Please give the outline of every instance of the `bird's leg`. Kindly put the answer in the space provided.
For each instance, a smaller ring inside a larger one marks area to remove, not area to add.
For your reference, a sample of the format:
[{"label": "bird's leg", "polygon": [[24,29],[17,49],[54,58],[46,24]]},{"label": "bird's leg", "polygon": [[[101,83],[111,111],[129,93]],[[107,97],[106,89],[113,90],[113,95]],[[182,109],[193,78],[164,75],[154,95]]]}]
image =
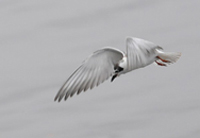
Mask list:
[{"label": "bird's leg", "polygon": [[161,61],[166,63],[170,63],[170,61],[163,59],[158,56],[156,57],[161,60]]},{"label": "bird's leg", "polygon": [[161,66],[166,66],[166,64],[160,63],[159,62],[155,60],[156,63]]}]

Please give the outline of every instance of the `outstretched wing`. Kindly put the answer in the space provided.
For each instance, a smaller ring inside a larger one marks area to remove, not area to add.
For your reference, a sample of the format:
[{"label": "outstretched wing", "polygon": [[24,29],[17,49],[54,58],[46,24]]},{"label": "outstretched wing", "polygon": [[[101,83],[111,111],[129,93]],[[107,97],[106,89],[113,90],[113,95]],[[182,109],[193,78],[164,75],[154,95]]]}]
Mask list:
[{"label": "outstretched wing", "polygon": [[128,37],[126,41],[127,58],[128,60],[128,70],[130,71],[139,68],[144,67],[154,62],[156,58],[156,54],[155,50],[156,48],[161,49],[163,49],[162,48],[155,44],[146,40],[140,39],[141,38]]},{"label": "outstretched wing", "polygon": [[76,91],[78,95],[81,91],[86,91],[89,87],[91,90],[94,86],[98,86],[98,85],[106,80],[113,74],[114,70],[114,66],[122,59],[124,54],[120,51],[116,49],[110,48],[105,48],[95,52],[85,60],[81,66],[71,75],[61,88],[57,94],[54,100],[56,101],[56,100],[60,101],[65,95],[65,101],[69,96],[72,97]]}]

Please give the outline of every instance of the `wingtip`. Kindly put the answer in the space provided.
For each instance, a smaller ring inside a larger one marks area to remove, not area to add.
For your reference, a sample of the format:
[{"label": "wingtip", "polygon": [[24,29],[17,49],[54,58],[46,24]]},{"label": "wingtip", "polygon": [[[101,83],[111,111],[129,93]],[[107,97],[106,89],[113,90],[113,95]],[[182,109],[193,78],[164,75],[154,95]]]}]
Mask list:
[{"label": "wingtip", "polygon": [[55,103],[57,100],[57,96],[55,96],[54,101]]},{"label": "wingtip", "polygon": [[63,97],[61,96],[56,95],[55,99],[54,97],[54,102],[60,102],[61,101]]},{"label": "wingtip", "polygon": [[54,98],[54,102],[60,102],[60,100]]}]

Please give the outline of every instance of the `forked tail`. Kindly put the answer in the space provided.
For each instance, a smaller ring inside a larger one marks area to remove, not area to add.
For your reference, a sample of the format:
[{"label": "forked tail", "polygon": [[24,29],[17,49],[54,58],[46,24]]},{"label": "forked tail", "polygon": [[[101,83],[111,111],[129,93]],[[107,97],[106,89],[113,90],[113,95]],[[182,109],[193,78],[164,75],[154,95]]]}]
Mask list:
[{"label": "forked tail", "polygon": [[158,59],[157,61],[156,59],[156,63],[159,62],[159,64],[161,60],[162,63],[160,64],[169,63],[167,64],[174,63],[180,58],[181,54],[180,52],[165,52],[158,50],[156,50],[157,52],[158,57],[157,55]]}]

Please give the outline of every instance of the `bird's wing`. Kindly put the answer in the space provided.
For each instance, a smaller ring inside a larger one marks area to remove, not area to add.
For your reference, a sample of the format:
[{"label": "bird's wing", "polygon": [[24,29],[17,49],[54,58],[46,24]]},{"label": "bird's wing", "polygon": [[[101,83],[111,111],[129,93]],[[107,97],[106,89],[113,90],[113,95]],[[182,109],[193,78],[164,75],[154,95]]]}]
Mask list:
[{"label": "bird's wing", "polygon": [[85,60],[81,66],[71,75],[61,88],[57,94],[54,100],[56,101],[56,100],[60,101],[65,95],[65,101],[69,96],[72,97],[76,91],[78,95],[81,91],[86,91],[89,87],[91,90],[94,86],[98,86],[98,85],[106,80],[113,74],[114,70],[114,66],[123,58],[124,54],[124,53],[119,50],[111,48],[105,48],[95,52]]},{"label": "bird's wing", "polygon": [[148,65],[154,62],[156,55],[155,50],[156,48],[161,49],[163,49],[162,48],[155,44],[149,41],[138,38],[130,37],[128,37],[126,41],[126,47],[128,63],[128,69],[129,71],[135,69],[143,67]]}]

